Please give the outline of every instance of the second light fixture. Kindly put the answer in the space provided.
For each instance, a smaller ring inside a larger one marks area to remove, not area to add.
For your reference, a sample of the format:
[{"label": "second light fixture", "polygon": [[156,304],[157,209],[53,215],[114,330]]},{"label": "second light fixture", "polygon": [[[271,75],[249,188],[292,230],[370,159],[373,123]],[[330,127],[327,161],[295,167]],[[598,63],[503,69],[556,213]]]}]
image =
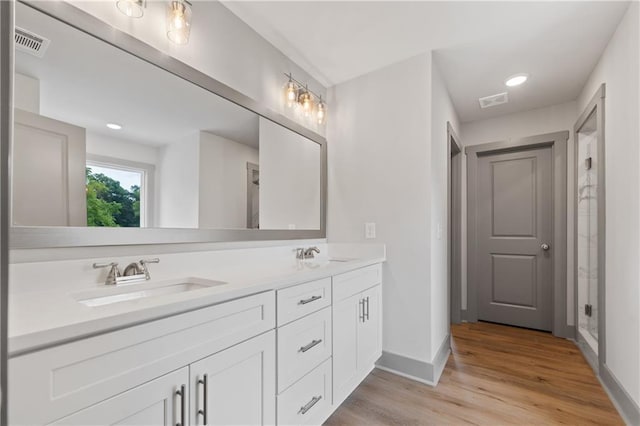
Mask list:
[{"label": "second light fixture", "polygon": [[301,83],[293,78],[291,74],[285,74],[289,79],[285,87],[285,97],[287,105],[290,108],[297,106],[301,109],[306,118],[314,115],[319,125],[325,122],[327,114],[327,105],[322,99],[322,95],[317,95],[308,88],[308,85]]}]

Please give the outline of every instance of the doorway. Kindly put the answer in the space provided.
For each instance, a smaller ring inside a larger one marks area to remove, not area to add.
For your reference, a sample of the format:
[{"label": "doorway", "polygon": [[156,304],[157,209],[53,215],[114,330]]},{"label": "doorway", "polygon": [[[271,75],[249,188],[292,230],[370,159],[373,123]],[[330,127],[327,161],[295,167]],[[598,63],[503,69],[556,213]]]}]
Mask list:
[{"label": "doorway", "polygon": [[458,324],[462,321],[461,314],[462,307],[461,300],[461,231],[461,181],[462,153],[460,140],[449,122],[447,122],[447,140],[449,157],[448,172],[448,220],[449,224],[448,229],[448,282],[450,306],[450,315],[451,323]]},{"label": "doorway", "polygon": [[596,371],[604,364],[605,336],[604,316],[605,284],[604,266],[605,244],[604,153],[604,108],[605,86],[601,85],[577,121],[574,128],[574,180],[575,184],[574,211],[574,298],[576,302],[575,320],[576,328],[576,338],[591,365]]},{"label": "doorway", "polygon": [[566,248],[566,217],[567,201],[566,192],[567,142],[570,132],[560,132],[507,141],[467,147],[468,162],[468,302],[467,317],[470,322],[481,320],[553,332],[560,337],[572,337],[572,329],[567,325]]}]

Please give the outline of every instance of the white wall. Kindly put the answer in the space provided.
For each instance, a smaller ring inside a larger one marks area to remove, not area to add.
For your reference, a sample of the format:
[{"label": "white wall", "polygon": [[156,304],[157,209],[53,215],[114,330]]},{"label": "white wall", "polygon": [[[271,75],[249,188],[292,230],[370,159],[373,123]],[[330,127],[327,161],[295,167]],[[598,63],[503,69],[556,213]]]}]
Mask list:
[{"label": "white wall", "polygon": [[158,164],[161,148],[154,146],[142,144],[90,131],[87,131],[87,138],[86,142],[87,154],[97,155],[126,160],[134,162],[143,163],[154,165]]},{"label": "white wall", "polygon": [[432,68],[431,93],[431,222],[431,336],[432,357],[449,334],[450,326],[450,306],[448,282],[448,262],[449,254],[447,238],[447,232],[450,220],[448,209],[448,167],[450,160],[447,137],[447,122],[450,122],[456,134],[460,133],[459,120],[441,74],[434,60]]},{"label": "white wall", "polygon": [[206,132],[200,132],[199,203],[199,228],[211,228],[228,229],[239,228],[243,229],[247,227],[247,162],[258,164],[258,149]]},{"label": "white wall", "polygon": [[189,44],[181,46],[173,44],[166,38],[166,1],[148,1],[144,16],[140,19],[130,19],[118,11],[114,1],[96,1],[74,0],[70,3],[121,30],[127,32],[159,50],[182,61],[276,111],[288,116],[303,125],[324,135],[325,126],[306,118],[286,107],[283,90],[287,80],[283,73],[292,72],[295,78],[304,83],[308,82],[310,89],[319,94],[326,95],[326,89],[298,66],[217,1],[193,1],[193,18]]},{"label": "white wall", "polygon": [[40,80],[18,73],[14,73],[14,99],[13,97],[14,107],[20,109],[38,114],[40,114]]},{"label": "white wall", "polygon": [[320,184],[321,152],[320,145],[275,123],[261,117],[259,124],[259,139],[260,143],[259,156],[260,173],[259,204],[259,221],[260,229],[320,229],[320,210],[321,188]]},{"label": "white wall", "polygon": [[[573,128],[578,115],[577,105],[575,101],[489,119],[462,123],[460,137],[464,146],[468,146],[561,131],[570,131],[568,146],[572,147],[573,139]],[[568,243],[567,272],[567,324],[574,325],[574,293],[573,289],[574,275],[573,235],[574,231],[574,194],[573,149],[568,149],[567,195],[569,201],[567,205],[567,239]],[[465,310],[467,306],[467,247],[466,230],[467,226],[466,159],[466,154],[463,158],[462,171],[462,219],[462,306]]]},{"label": "white wall", "polygon": [[165,146],[161,151],[157,171],[157,181],[156,220],[157,226],[167,228],[198,228],[199,198],[199,149],[200,141],[198,131],[181,140]]},{"label": "white wall", "polygon": [[640,405],[640,261],[640,170],[638,166],[640,158],[640,120],[639,93],[640,59],[639,38],[640,4],[633,2],[592,73],[578,100],[579,111],[583,110],[600,85],[606,83],[605,114],[605,180],[606,215],[606,364],[634,401]]},{"label": "white wall", "polygon": [[384,279],[383,296],[385,308],[383,326],[383,350],[429,363],[432,357],[430,318],[430,184],[430,121],[431,55],[422,55],[387,67],[338,85],[330,91],[330,101],[334,108],[328,126],[328,173],[329,183],[328,236],[331,241],[364,242],[364,223],[375,222],[377,226],[377,239],[367,241],[387,244],[387,262],[383,268]]}]

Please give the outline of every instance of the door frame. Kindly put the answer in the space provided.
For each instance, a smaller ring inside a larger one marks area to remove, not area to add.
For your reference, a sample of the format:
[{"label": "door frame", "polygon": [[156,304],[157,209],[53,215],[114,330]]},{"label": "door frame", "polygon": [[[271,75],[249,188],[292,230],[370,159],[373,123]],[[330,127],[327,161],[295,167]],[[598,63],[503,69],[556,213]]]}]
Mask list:
[{"label": "door frame", "polygon": [[10,175],[9,158],[10,145],[13,138],[13,99],[14,59],[14,39],[13,35],[14,21],[14,0],[9,1],[0,1],[0,158],[0,424],[7,424],[7,348],[8,290],[9,286],[8,282],[10,213],[9,190],[10,186],[9,179]]},{"label": "door frame", "polygon": [[476,323],[478,319],[477,298],[477,281],[475,272],[477,259],[477,228],[476,224],[477,208],[477,181],[478,157],[482,155],[511,152],[523,149],[530,149],[548,147],[552,148],[553,214],[553,258],[552,265],[553,283],[552,300],[553,310],[552,333],[558,337],[574,338],[574,327],[567,325],[567,184],[567,142],[569,138],[569,131],[557,132],[466,147],[467,161],[467,267],[468,271],[467,288],[467,321]]},{"label": "door frame", "polygon": [[461,285],[461,274],[462,270],[461,263],[461,226],[462,222],[461,213],[461,189],[462,145],[450,122],[447,122],[447,144],[448,148],[447,179],[447,218],[448,222],[447,239],[447,255],[448,263],[447,275],[448,287],[450,291],[450,322],[457,325],[462,322]]},{"label": "door frame", "polygon": [[578,183],[577,179],[578,173],[578,133],[594,111],[596,114],[597,151],[598,169],[597,184],[598,244],[597,248],[598,268],[598,286],[597,290],[598,304],[598,352],[597,356],[598,364],[598,371],[603,372],[606,361],[606,318],[605,314],[606,304],[606,288],[605,284],[606,276],[605,272],[606,262],[606,232],[605,155],[605,108],[606,86],[603,82],[597,90],[574,125],[574,212],[574,293],[575,309],[574,313],[575,339],[579,339],[579,328],[578,315],[580,307],[578,303],[578,204],[577,199]]}]

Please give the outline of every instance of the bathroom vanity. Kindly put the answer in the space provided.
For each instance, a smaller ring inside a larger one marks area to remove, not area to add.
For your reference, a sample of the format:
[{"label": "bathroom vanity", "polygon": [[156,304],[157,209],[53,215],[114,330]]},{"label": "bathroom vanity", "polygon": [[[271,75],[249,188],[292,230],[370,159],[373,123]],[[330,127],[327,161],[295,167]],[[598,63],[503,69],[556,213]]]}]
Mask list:
[{"label": "bathroom vanity", "polygon": [[[255,268],[252,274],[279,277],[280,284],[273,279],[253,280],[249,285],[226,274],[224,282],[202,279],[169,280],[71,293],[58,307],[67,325],[40,333],[32,327],[29,340],[16,333],[10,341],[9,382],[10,424],[172,424],[176,425],[237,424],[320,424],[334,411],[373,368],[381,353],[381,312],[382,256],[345,260],[320,259],[286,264],[291,272],[287,274]],[[140,291],[138,286],[153,290],[187,283],[200,285],[176,294],[156,294],[129,300],[113,299],[113,295]],[[159,316],[160,309],[176,314]],[[29,303],[25,299],[39,295],[23,296],[23,307]],[[98,314],[90,320],[91,310]]]}]

